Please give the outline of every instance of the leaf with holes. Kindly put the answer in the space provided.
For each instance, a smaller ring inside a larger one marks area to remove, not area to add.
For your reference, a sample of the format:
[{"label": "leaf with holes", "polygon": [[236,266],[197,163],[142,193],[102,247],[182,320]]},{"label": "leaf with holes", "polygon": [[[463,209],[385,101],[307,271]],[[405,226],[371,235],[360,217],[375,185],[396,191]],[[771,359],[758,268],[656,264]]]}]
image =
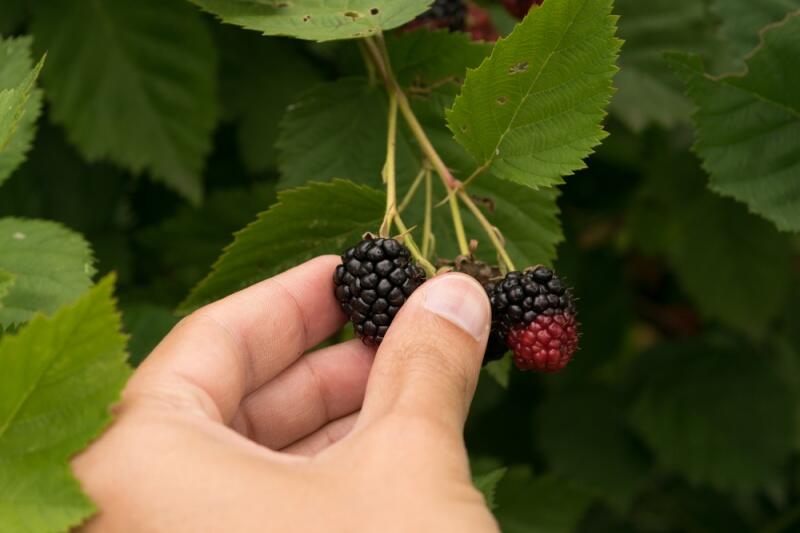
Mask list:
[{"label": "leaf with holes", "polygon": [[562,178],[585,166],[583,161],[606,135],[602,127],[606,107],[613,93],[612,78],[617,70],[615,64],[621,41],[615,37],[616,17],[611,15],[611,0],[562,0],[547,2],[532,11],[508,38],[498,41],[491,55],[476,69],[468,72],[462,91],[447,114],[448,125],[457,139],[482,166],[489,167],[495,176],[533,187],[551,186],[562,182]]},{"label": "leaf with holes", "polygon": [[73,300],[91,286],[91,277],[94,272],[91,248],[81,236],[54,222],[3,217],[0,221],[0,269],[17,277],[0,306],[0,325],[4,326],[26,322],[37,312],[51,313],[61,306]]},{"label": "leaf with holes", "polygon": [[365,232],[375,230],[380,224],[383,217],[385,197],[382,192],[344,180],[335,180],[329,183],[314,183],[279,193],[277,203],[258,216],[257,220],[236,234],[233,243],[228,246],[212,268],[212,272],[195,287],[179,309],[186,312],[283,271],[320,254],[339,253],[350,243],[358,241]]},{"label": "leaf with holes", "polygon": [[747,60],[747,70],[744,74],[713,77],[704,73],[702,61],[694,55],[670,55],[671,62],[685,81],[689,95],[697,107],[694,117],[697,138],[695,150],[703,160],[703,167],[711,176],[710,187],[716,192],[745,203],[754,212],[770,220],[784,231],[800,231],[800,71],[797,67],[797,59],[800,55],[800,10],[762,33],[762,44]]},{"label": "leaf with holes", "polygon": [[281,35],[316,41],[357,38],[379,34],[383,30],[392,29],[412,20],[427,9],[432,0],[287,0],[190,0],[203,9],[217,16],[224,22],[237,25],[269,35]]},{"label": "leaf with holes", "polygon": [[205,157],[211,146],[211,134],[216,122],[216,50],[202,18],[187,3],[155,0],[115,0],[111,2],[72,2],[68,0],[36,2],[33,29],[38,47],[50,51],[49,67],[41,75],[51,107],[50,116],[55,122],[64,126],[70,139],[90,161],[108,159],[136,173],[144,171],[196,203],[202,196],[201,175]]},{"label": "leaf with holes", "polygon": [[35,124],[40,112],[41,104],[41,90],[35,88],[35,83],[44,62],[44,57],[34,66],[30,52],[32,40],[30,37],[5,39],[0,38],[0,102],[0,186],[4,182],[24,159],[35,134]]},{"label": "leaf with holes", "polygon": [[4,531],[62,531],[78,524],[95,510],[70,472],[68,463],[72,455],[85,447],[111,420],[109,405],[116,400],[129,374],[125,359],[125,338],[120,331],[120,320],[113,297],[113,277],[108,277],[74,303],[64,307],[51,317],[37,316],[16,334],[5,334],[0,341],[0,498],[0,528]]}]

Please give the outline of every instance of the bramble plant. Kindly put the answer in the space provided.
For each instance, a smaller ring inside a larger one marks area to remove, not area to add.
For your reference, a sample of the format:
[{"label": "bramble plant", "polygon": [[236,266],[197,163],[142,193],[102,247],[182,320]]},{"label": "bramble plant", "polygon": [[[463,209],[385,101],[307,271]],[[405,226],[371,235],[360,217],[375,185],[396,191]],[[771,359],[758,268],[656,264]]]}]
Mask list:
[{"label": "bramble plant", "polygon": [[483,282],[493,307],[493,332],[466,432],[474,478],[505,532],[793,531],[800,523],[800,326],[794,306],[800,279],[800,0],[293,0],[288,2],[231,0],[4,0],[0,6],[0,531],[67,531],[97,510],[69,471],[69,460],[105,429],[126,378],[182,315],[321,254],[343,254],[331,287],[351,323],[332,342],[354,334],[377,346],[406,299],[424,280],[446,271],[466,272]]}]

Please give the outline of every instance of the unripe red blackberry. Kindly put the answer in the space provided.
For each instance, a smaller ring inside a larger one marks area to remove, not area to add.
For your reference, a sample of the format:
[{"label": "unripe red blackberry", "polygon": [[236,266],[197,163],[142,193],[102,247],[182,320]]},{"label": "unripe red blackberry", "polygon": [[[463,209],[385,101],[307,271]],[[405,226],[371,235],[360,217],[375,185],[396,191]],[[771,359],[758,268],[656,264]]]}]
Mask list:
[{"label": "unripe red blackberry", "polygon": [[375,238],[368,236],[357,245],[347,250],[342,256],[342,264],[337,266],[334,273],[335,295],[342,309],[354,324],[356,334],[365,344],[376,345],[381,343],[394,317],[410,295],[425,281],[426,277],[424,270],[411,260],[410,251],[395,239]]},{"label": "unripe red blackberry", "polygon": [[570,292],[551,269],[540,266],[524,272],[510,272],[503,280],[486,285],[492,305],[493,323],[493,334],[505,341],[506,346],[513,351],[515,365],[521,370],[534,370],[542,372],[555,372],[560,370],[569,362],[577,348],[579,335],[574,302]]}]

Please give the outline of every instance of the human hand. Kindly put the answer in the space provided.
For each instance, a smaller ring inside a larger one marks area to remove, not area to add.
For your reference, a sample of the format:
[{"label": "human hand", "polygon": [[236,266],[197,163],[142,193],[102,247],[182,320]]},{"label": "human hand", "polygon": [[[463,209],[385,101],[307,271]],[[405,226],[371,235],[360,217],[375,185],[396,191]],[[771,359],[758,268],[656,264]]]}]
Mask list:
[{"label": "human hand", "polygon": [[480,493],[472,486],[462,428],[475,387],[490,326],[490,305],[480,285],[465,274],[444,274],[422,285],[401,309],[377,354],[356,339],[303,355],[342,326],[344,319],[333,296],[332,273],[339,258],[326,255],[198,310],[177,325],[138,369],[126,387],[113,426],[73,462],[73,470],[100,510],[85,529],[103,531],[378,531],[497,532],[497,526]]}]

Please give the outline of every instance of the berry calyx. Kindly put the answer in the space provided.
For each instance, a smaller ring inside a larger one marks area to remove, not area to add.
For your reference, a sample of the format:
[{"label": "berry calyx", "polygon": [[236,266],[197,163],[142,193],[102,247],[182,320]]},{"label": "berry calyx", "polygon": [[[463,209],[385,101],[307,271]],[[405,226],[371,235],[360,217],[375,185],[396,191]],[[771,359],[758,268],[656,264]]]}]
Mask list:
[{"label": "berry calyx", "polygon": [[336,267],[334,274],[335,296],[344,312],[350,319],[354,326],[356,334],[365,344],[377,346],[381,343],[393,319],[406,300],[426,279],[425,271],[418,265],[411,261],[411,255],[408,249],[395,239],[367,237],[358,244],[342,254],[342,263]]},{"label": "berry calyx", "polygon": [[[577,349],[579,337],[575,306],[570,292],[550,268],[539,266],[524,272],[510,272],[504,279],[485,285],[492,304],[493,322],[492,329],[494,336],[505,341],[505,345],[513,351],[515,365],[521,370],[533,370],[541,372],[556,372],[564,368]],[[490,356],[488,349],[486,357]]]}]

